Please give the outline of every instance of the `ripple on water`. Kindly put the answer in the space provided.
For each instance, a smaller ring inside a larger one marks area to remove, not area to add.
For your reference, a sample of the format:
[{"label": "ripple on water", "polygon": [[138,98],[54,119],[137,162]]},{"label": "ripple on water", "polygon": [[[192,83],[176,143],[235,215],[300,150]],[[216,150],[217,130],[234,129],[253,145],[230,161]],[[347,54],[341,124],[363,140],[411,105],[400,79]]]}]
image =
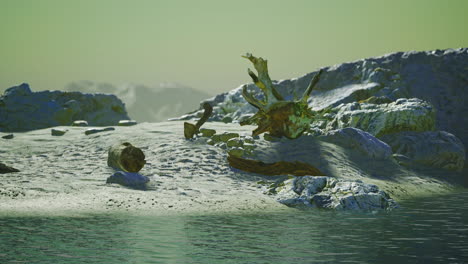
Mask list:
[{"label": "ripple on water", "polygon": [[84,217],[20,217],[0,216],[0,255],[3,263],[26,261],[41,263],[85,262],[90,263],[275,263],[432,263],[440,262],[451,263],[462,263],[468,259],[468,207],[465,202],[468,198],[468,191],[441,197],[403,202],[401,209],[390,212],[368,213],[333,212],[322,210],[288,210],[281,213],[152,217],[121,215],[104,215]]}]

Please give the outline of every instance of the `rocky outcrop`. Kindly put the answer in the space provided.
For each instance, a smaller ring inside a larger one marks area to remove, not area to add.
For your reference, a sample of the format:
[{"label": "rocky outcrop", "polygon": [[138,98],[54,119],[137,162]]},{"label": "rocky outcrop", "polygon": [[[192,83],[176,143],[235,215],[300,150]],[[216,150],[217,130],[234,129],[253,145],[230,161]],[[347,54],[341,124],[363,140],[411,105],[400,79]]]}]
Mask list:
[{"label": "rocky outcrop", "polygon": [[386,210],[398,207],[397,203],[390,198],[390,196],[373,184],[366,184],[361,181],[339,180],[330,177],[318,176],[320,177],[307,176],[297,177],[281,182],[268,191],[268,193],[274,195],[277,201],[288,206],[296,207],[300,206],[339,210],[362,210],[366,211],[373,210]]},{"label": "rocky outcrop", "polygon": [[330,131],[325,134],[318,137],[318,139],[324,141],[332,143],[348,149],[354,149],[371,158],[376,159],[386,159],[392,156],[392,150],[387,144],[376,138],[370,134],[359,129],[349,127],[342,129],[334,130]]},{"label": "rocky outcrop", "polygon": [[76,120],[86,120],[92,126],[102,126],[117,125],[120,120],[129,119],[123,103],[115,95],[95,94],[84,94],[77,92],[48,91],[32,92],[28,84],[21,84],[21,85],[7,89],[0,98],[0,131],[26,131],[63,125],[70,125]]},{"label": "rocky outcrop", "polygon": [[413,162],[426,166],[451,170],[459,171],[464,168],[465,156],[465,148],[462,142],[452,134],[442,131],[429,131],[420,133],[412,132],[402,132],[384,136],[381,139],[390,145],[394,153],[405,156],[405,157],[397,156],[397,160],[403,160],[406,156],[407,160],[403,161],[405,164],[409,164]]},{"label": "rocky outcrop", "polygon": [[[465,114],[468,110],[467,98],[468,94],[468,78],[465,73],[468,66],[468,48],[417,52],[398,52],[374,58],[370,58],[323,68],[324,71],[308,102],[313,110],[321,110],[368,99],[373,96],[380,99],[376,102],[396,101],[400,98],[418,98],[428,103],[435,109],[435,130],[447,131],[460,138],[464,145],[468,146],[468,126],[464,125],[468,123],[468,118]],[[257,111],[242,98],[242,86],[229,92],[218,95],[204,101],[210,103],[213,107],[213,115],[209,120],[231,122],[238,122],[254,114]],[[314,71],[298,78],[273,82],[280,94],[287,100],[293,100],[294,95],[302,95],[313,77],[319,71]],[[263,98],[262,92],[253,84],[247,84],[248,90],[257,98]],[[199,118],[203,110],[201,109],[180,118],[185,120]]]},{"label": "rocky outcrop", "polygon": [[435,118],[435,109],[429,104],[417,98],[407,99],[402,98],[388,104],[374,104],[362,103],[364,104],[355,103],[343,104],[333,109],[336,113],[334,119],[326,125],[327,130],[340,128],[353,127],[363,130],[377,137],[397,132],[406,131],[413,131],[420,132],[434,130],[436,121]]}]

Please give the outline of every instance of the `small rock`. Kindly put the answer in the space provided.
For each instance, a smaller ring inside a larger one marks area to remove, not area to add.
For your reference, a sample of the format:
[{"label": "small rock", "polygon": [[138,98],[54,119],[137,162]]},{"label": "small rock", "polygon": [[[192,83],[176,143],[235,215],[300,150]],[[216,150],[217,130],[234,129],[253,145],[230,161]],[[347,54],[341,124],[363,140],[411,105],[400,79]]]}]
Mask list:
[{"label": "small rock", "polygon": [[116,129],[113,127],[107,127],[105,128],[97,128],[87,129],[85,132],[86,135],[94,134],[96,133],[108,131],[112,131]]},{"label": "small rock", "polygon": [[238,157],[239,157],[243,156],[244,152],[245,151],[241,148],[233,148],[229,150],[228,153],[233,156]]},{"label": "small rock", "polygon": [[216,134],[216,130],[212,129],[201,128],[200,130],[199,128],[199,130],[203,137],[210,137]]},{"label": "small rock", "polygon": [[72,125],[73,126],[86,127],[88,126],[88,122],[84,120],[77,120],[73,122]]},{"label": "small rock", "polygon": [[229,147],[242,147],[243,145],[243,141],[239,138],[233,138],[231,139],[229,139],[226,143],[228,148]]},{"label": "small rock", "polygon": [[2,163],[0,163],[0,174],[9,173],[15,172],[19,172],[19,170],[8,166]]},{"label": "small rock", "polygon": [[118,122],[118,126],[131,126],[139,124],[136,122],[138,121],[132,120],[121,120]]},{"label": "small rock", "polygon": [[14,137],[14,135],[12,134],[8,134],[1,137],[4,139],[13,139]]},{"label": "small rock", "polygon": [[116,183],[125,186],[137,189],[146,189],[146,183],[150,182],[149,181],[149,178],[138,173],[126,172],[118,171],[111,176],[107,178],[106,183]]},{"label": "small rock", "polygon": [[224,133],[215,135],[213,135],[211,139],[216,142],[226,142],[230,139],[237,137],[239,137],[239,134],[235,133],[231,133],[225,132]]},{"label": "small rock", "polygon": [[51,130],[51,135],[54,136],[61,136],[65,134],[68,130],[66,129],[62,129],[54,128],[52,129]]}]

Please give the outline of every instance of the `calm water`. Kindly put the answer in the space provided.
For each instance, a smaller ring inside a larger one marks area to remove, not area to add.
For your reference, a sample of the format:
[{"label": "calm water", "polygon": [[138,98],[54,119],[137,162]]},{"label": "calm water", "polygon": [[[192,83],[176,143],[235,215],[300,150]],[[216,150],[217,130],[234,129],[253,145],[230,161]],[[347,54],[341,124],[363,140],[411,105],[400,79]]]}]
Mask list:
[{"label": "calm water", "polygon": [[96,216],[84,218],[0,217],[0,263],[468,263],[468,191],[441,197],[405,202],[399,210],[387,213],[342,213],[323,211],[295,211],[289,214],[266,214],[178,217],[166,217]]}]

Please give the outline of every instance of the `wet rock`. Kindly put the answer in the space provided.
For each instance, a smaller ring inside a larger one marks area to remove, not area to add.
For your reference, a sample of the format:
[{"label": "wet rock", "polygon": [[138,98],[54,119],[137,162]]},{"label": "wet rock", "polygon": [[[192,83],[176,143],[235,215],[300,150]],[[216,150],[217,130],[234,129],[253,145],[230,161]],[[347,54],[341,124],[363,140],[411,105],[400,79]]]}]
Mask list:
[{"label": "wet rock", "polygon": [[[463,169],[465,161],[465,147],[460,139],[449,133],[444,131],[429,131],[427,132],[402,132],[389,135],[385,135],[382,139],[389,144],[394,152],[404,156],[412,162],[418,163],[426,166],[451,170],[458,171]],[[408,165],[410,161],[404,161],[401,165]]]},{"label": "wet rock", "polygon": [[133,120],[121,120],[118,122],[118,126],[133,126],[138,124],[137,121]]},{"label": "wet rock", "polygon": [[19,170],[12,167],[6,165],[2,163],[0,163],[0,174],[9,173],[15,172],[19,172]]},{"label": "wet rock", "polygon": [[86,127],[88,126],[88,122],[84,120],[77,120],[73,122],[72,125],[73,126],[82,127]]},{"label": "wet rock", "polygon": [[282,184],[278,184],[269,193],[274,194],[277,201],[288,206],[296,207],[299,206],[303,207],[320,208],[339,210],[386,210],[398,207],[397,203],[375,185],[371,184],[366,184],[361,181],[338,180],[330,177],[323,177],[304,176],[286,180]]},{"label": "wet rock", "polygon": [[67,129],[53,128],[55,129],[51,129],[51,135],[54,136],[62,136],[69,130]]},{"label": "wet rock", "polygon": [[89,135],[99,133],[101,132],[112,131],[116,129],[113,127],[107,127],[105,128],[94,128],[88,129],[85,131],[85,135]]},{"label": "wet rock", "polygon": [[326,133],[324,135],[318,136],[318,139],[335,144],[341,146],[345,148],[353,149],[357,150],[371,158],[378,159],[387,159],[392,155],[392,151],[390,147],[384,142],[376,138],[370,134],[359,129],[349,127],[344,129],[333,130]]},{"label": "wet rock", "polygon": [[146,184],[150,181],[149,178],[138,173],[118,171],[111,176],[107,178],[106,183],[115,183],[132,188],[139,189],[146,189]]}]

